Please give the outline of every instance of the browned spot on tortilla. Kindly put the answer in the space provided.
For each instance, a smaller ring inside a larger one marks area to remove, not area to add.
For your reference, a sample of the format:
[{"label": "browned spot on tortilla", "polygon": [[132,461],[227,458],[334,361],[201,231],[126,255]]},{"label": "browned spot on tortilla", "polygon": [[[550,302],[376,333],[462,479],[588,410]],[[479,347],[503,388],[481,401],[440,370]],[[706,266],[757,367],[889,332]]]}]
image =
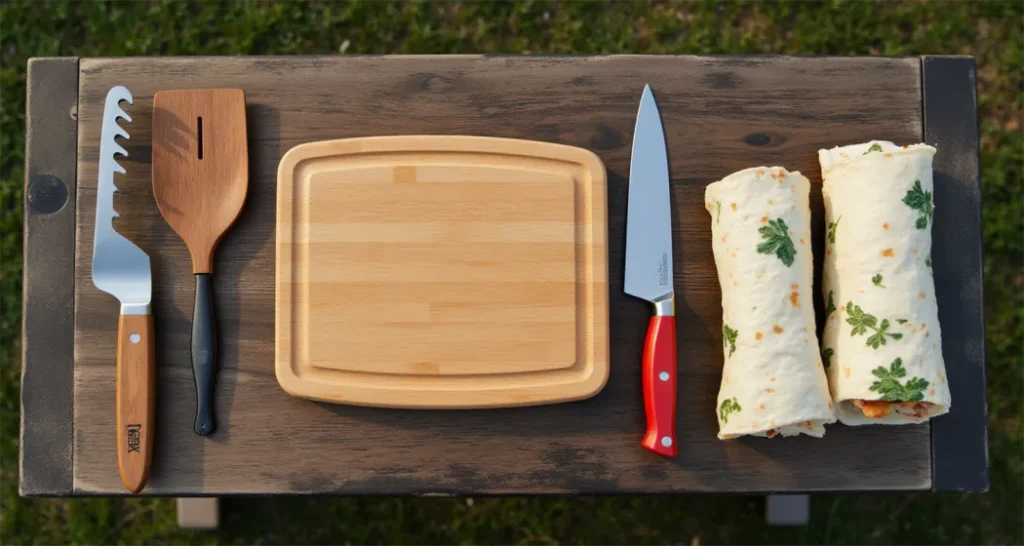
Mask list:
[{"label": "browned spot on tortilla", "polygon": [[768,221],[768,216],[766,215],[762,217],[761,217],[760,221],[762,222],[760,223],[767,223]]},{"label": "browned spot on tortilla", "polygon": [[796,234],[791,230],[789,230],[789,234],[792,236]]},{"label": "browned spot on tortilla", "polygon": [[945,384],[946,382],[946,380],[944,376],[941,371],[938,371],[937,374],[941,382]]},{"label": "browned spot on tortilla", "polygon": [[830,255],[832,254],[832,250],[831,247],[828,247],[827,250],[827,254]]},{"label": "browned spot on tortilla", "polygon": [[732,283],[733,287],[738,286],[738,282],[734,280]]},{"label": "browned spot on tortilla", "polygon": [[767,438],[771,438],[776,434],[775,430],[768,430],[766,434]]},{"label": "browned spot on tortilla", "polygon": [[774,393],[775,391],[774,389],[770,388],[766,388],[765,391],[767,393]]},{"label": "browned spot on tortilla", "polygon": [[925,329],[926,327],[926,323],[923,323],[922,321],[921,325],[921,329]]},{"label": "browned spot on tortilla", "polygon": [[929,396],[934,397],[936,393],[935,389],[933,387],[929,392]]},{"label": "browned spot on tortilla", "polygon": [[766,409],[765,404],[760,404],[759,409],[762,410]]},{"label": "browned spot on tortilla", "polygon": [[882,224],[883,229],[888,230],[889,228],[889,224],[886,222]]},{"label": "browned spot on tortilla", "polygon": [[779,185],[782,185],[784,180],[781,178],[780,177],[777,181]]},{"label": "browned spot on tortilla", "polygon": [[770,382],[776,382],[776,378],[775,377],[771,377],[773,378],[770,378]]},{"label": "browned spot on tortilla", "polygon": [[930,336],[930,332],[926,332],[925,335],[926,338]]},{"label": "browned spot on tortilla", "polygon": [[764,169],[760,169],[758,172],[758,176],[761,177],[762,177],[766,174],[766,170]]},{"label": "browned spot on tortilla", "polygon": [[710,205],[711,204],[707,203],[706,202],[705,207],[706,210],[710,210]]},{"label": "browned spot on tortilla", "polygon": [[885,152],[884,155],[886,157],[891,157],[892,155],[892,153],[890,152]]},{"label": "browned spot on tortilla", "polygon": [[851,372],[852,374],[851,368],[847,367],[844,367],[844,370],[845,378],[849,379],[851,376]]},{"label": "browned spot on tortilla", "polygon": [[783,328],[776,324],[774,326],[773,324],[773,329],[776,334],[780,334],[784,332]]},{"label": "browned spot on tortilla", "polygon": [[798,284],[791,284],[791,289],[796,290],[800,287],[799,286]]},{"label": "browned spot on tortilla", "polygon": [[800,238],[799,240],[800,244],[805,244],[805,242],[803,238]]},{"label": "browned spot on tortilla", "polygon": [[839,309],[840,312],[844,312],[845,310],[845,304],[844,304],[840,306]]},{"label": "browned spot on tortilla", "polygon": [[764,337],[763,336],[762,332],[758,331],[757,333],[756,331],[755,338],[756,340],[760,340]]},{"label": "browned spot on tortilla", "polygon": [[733,201],[730,205],[732,210],[735,211],[737,210],[737,204],[734,202]]},{"label": "browned spot on tortilla", "polygon": [[912,251],[914,255],[917,255],[918,254],[918,250],[917,249],[913,249],[913,251]]},{"label": "browned spot on tortilla", "polygon": [[790,296],[790,299],[791,303],[794,308],[800,308],[799,297],[799,292],[795,291],[793,291]]},{"label": "browned spot on tortilla", "polygon": [[727,235],[723,235],[721,238],[722,242],[726,242],[727,240]]},{"label": "browned spot on tortilla", "polygon": [[864,294],[864,290],[862,289],[858,289],[858,293],[860,294]]},{"label": "browned spot on tortilla", "polygon": [[924,299],[926,296],[925,292],[921,291],[919,291],[919,298]]},{"label": "browned spot on tortilla", "polygon": [[880,253],[882,257],[894,257],[894,251],[892,248],[888,248],[886,249],[885,249]]}]

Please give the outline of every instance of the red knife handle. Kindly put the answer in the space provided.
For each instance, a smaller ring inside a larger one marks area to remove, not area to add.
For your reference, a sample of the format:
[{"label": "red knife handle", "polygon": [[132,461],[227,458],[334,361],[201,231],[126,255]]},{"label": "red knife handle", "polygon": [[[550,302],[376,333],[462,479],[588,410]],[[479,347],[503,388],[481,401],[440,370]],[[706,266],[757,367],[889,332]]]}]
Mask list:
[{"label": "red knife handle", "polygon": [[653,316],[649,324],[643,359],[643,386],[647,424],[646,434],[642,442],[643,447],[664,456],[675,457],[678,453],[675,431],[676,397],[677,385],[676,381],[677,363],[675,316]]}]

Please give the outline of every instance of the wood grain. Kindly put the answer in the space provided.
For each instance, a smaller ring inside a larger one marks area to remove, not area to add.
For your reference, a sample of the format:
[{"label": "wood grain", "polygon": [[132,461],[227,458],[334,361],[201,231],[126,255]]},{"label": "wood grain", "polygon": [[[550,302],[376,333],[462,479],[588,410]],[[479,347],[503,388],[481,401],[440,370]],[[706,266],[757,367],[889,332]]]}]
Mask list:
[{"label": "wood grain", "polygon": [[[158,448],[146,494],[300,493],[407,494],[609,492],[731,492],[928,489],[930,485],[929,426],[829,428],[825,438],[745,439],[723,443],[716,439],[715,397],[722,374],[721,305],[703,196],[706,184],[750,165],[777,164],[802,172],[812,180],[813,244],[819,266],[824,232],[817,149],[875,139],[917,143],[922,137],[920,59],[657,56],[563,57],[390,57],[87,59],[81,61],[75,363],[75,488],[78,493],[117,494],[123,490],[115,469],[109,414],[114,395],[113,344],[118,306],[89,283],[98,141],[103,97],[110,85],[125,84],[136,97],[127,169],[118,198],[118,228],[150,254],[153,263],[158,377]],[[274,377],[274,290],[276,170],[283,153],[299,143],[330,139],[401,134],[461,134],[542,140],[594,150],[607,167],[611,374],[605,390],[589,400],[552,406],[451,412],[394,410],[315,403],[286,395]],[[226,424],[206,440],[192,434],[193,389],[189,358],[189,322],[193,285],[185,247],[158,216],[149,189],[151,106],[155,91],[200,85],[245,89],[250,153],[250,190],[245,210],[223,241],[219,253],[217,291],[222,353],[217,404]],[[671,160],[679,386],[677,418],[679,457],[668,461],[639,447],[644,421],[640,364],[650,305],[622,294],[625,216],[630,145],[638,101],[645,82],[657,92]],[[879,446],[900,456],[879,458]]]},{"label": "wood grain", "polygon": [[278,170],[276,293],[276,376],[284,389],[294,395],[323,401],[383,407],[444,409],[523,406],[585,399],[597,393],[608,379],[608,306],[605,168],[595,154],[584,149],[535,141],[464,136],[403,136],[336,140],[299,145],[286,153]]},{"label": "wood grain", "polygon": [[155,357],[153,316],[149,315],[121,315],[118,323],[116,374],[116,428],[119,472],[123,483],[129,492],[138,493],[145,485],[148,479],[153,453],[155,397]]},{"label": "wood grain", "polygon": [[229,227],[234,223],[242,209],[248,189],[248,166],[244,91],[240,89],[195,89],[159,92],[152,100],[152,169],[153,193],[158,207],[164,218],[190,249],[193,273],[212,273],[215,248]]},{"label": "wood grain", "polygon": [[73,487],[72,464],[74,357],[75,215],[76,205],[78,58],[29,59],[27,70],[27,92],[23,276],[21,390],[19,458],[19,494],[24,495],[69,495]]}]

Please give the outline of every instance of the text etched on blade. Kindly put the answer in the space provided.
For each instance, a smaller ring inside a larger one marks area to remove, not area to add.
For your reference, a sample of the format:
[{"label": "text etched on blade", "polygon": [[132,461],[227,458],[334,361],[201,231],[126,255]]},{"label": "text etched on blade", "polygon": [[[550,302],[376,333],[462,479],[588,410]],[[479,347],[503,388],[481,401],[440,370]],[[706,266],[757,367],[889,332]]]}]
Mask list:
[{"label": "text etched on blade", "polygon": [[141,424],[130,424],[126,426],[127,442],[127,452],[130,453],[134,452],[136,453],[140,453],[141,434]]},{"label": "text etched on blade", "polygon": [[669,270],[668,255],[667,253],[663,253],[661,260],[658,266],[659,278],[659,285],[664,287],[669,285]]}]

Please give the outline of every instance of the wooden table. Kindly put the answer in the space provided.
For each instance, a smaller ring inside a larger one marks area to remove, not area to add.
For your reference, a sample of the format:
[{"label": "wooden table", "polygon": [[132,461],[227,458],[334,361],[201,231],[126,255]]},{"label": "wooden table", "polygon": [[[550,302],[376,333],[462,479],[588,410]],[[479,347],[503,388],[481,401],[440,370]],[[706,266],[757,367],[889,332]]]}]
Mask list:
[{"label": "wooden table", "polygon": [[[105,93],[113,85],[126,85],[135,95],[126,169],[117,199],[118,229],[149,253],[153,265],[158,369],[158,431],[152,475],[144,495],[297,494],[495,494],[677,492],[784,492],[874,490],[985,490],[987,465],[980,195],[974,61],[964,57],[840,58],[644,56],[564,57],[386,56],[282,58],[35,59],[29,66],[21,490],[26,495],[105,495],[125,493],[117,472],[114,433],[114,357],[118,303],[92,286],[90,270],[100,128]],[[290,397],[279,388],[274,375],[274,234],[276,167],[283,153],[299,143],[325,139],[394,134],[464,134],[534,139],[585,147],[597,152],[608,168],[611,377],[604,391],[588,401],[560,405],[488,411],[403,411],[322,404]],[[739,169],[763,164],[798,169],[811,179],[816,256],[821,256],[823,228],[817,149],[873,139],[936,144],[934,260],[946,363],[954,400],[951,414],[920,426],[829,427],[825,438],[717,440],[714,407],[722,367],[720,298],[702,195],[707,184]],[[218,249],[216,298],[222,349],[217,394],[220,429],[207,439],[193,434],[194,391],[189,352],[193,282],[186,248],[157,214],[150,187],[151,104],[158,90],[194,87],[237,87],[246,90],[251,176],[249,198],[240,220]],[[640,93],[646,82],[656,90],[670,150],[674,210],[679,360],[678,459],[656,457],[639,446],[644,421],[639,368],[649,306],[622,294],[624,223],[631,139]]]}]

